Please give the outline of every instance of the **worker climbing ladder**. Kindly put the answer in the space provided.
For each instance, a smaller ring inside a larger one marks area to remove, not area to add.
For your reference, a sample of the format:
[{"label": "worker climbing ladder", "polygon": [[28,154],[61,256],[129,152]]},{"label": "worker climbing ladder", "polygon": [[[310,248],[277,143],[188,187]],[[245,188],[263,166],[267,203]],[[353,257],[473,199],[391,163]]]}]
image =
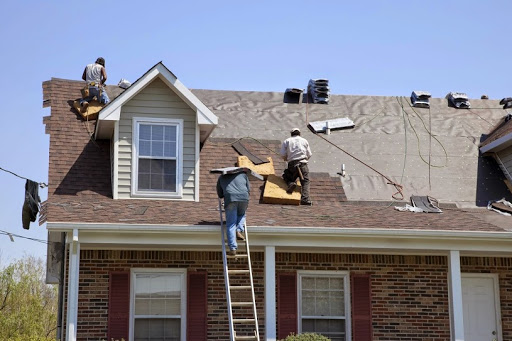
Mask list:
[{"label": "worker climbing ladder", "polygon": [[[222,253],[227,302],[230,337],[230,341],[251,340],[260,341],[254,287],[250,254],[248,227],[245,224],[244,233],[245,241],[238,240],[238,249],[236,255],[228,255],[227,248],[226,232],[227,228],[223,214],[223,209],[221,200],[219,197],[219,208],[221,228]],[[231,174],[241,171],[251,171],[245,168],[231,167],[224,169],[210,171],[213,173]],[[259,174],[251,172],[252,175],[260,179],[263,179]]]},{"label": "worker climbing ladder", "polygon": [[[219,207],[221,223],[223,263],[228,311],[230,338],[231,341],[245,340],[260,340],[259,335],[256,305],[249,244],[249,236],[247,226],[245,226],[245,241],[238,241],[239,248],[236,255],[232,256],[227,254],[226,239],[226,225],[222,213],[222,206],[219,198]],[[245,248],[245,253],[241,251]]]}]

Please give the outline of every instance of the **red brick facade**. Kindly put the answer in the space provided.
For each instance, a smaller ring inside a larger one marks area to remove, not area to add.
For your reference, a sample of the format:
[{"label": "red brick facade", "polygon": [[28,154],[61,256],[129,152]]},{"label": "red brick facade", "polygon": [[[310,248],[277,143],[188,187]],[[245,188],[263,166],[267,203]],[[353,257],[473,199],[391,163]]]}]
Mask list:
[{"label": "red brick facade", "polygon": [[[450,326],[448,292],[448,273],[447,256],[410,256],[374,255],[276,253],[276,273],[292,273],[299,270],[345,271],[361,274],[369,274],[371,278],[373,340],[398,340],[439,341],[450,340]],[[80,266],[78,327],[78,340],[97,340],[106,339],[107,333],[109,285],[109,273],[115,271],[128,271],[132,268],[185,268],[190,272],[204,271],[208,273],[208,323],[207,330],[208,340],[225,340],[229,339],[222,259],[220,252],[140,251],[112,251],[82,250]],[[461,272],[486,273],[499,273],[500,294],[503,335],[504,340],[512,339],[512,258],[477,258],[461,257]],[[253,253],[252,260],[261,339],[265,340],[264,295],[264,260],[263,253]]]}]

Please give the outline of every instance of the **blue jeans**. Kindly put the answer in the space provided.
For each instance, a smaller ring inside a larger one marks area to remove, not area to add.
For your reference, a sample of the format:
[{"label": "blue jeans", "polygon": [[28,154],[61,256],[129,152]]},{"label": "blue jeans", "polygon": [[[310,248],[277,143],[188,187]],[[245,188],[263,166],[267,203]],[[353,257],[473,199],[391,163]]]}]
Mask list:
[{"label": "blue jeans", "polygon": [[94,97],[96,96],[99,102],[103,104],[106,104],[110,101],[108,96],[104,88],[101,92],[101,96],[98,87],[89,87],[89,96],[86,97],[80,100],[80,106],[85,101],[89,102],[93,100]]},{"label": "blue jeans", "polygon": [[228,246],[230,250],[237,250],[236,231],[244,232],[244,229],[246,217],[246,212],[248,205],[248,201],[238,201],[229,203],[225,208]]}]

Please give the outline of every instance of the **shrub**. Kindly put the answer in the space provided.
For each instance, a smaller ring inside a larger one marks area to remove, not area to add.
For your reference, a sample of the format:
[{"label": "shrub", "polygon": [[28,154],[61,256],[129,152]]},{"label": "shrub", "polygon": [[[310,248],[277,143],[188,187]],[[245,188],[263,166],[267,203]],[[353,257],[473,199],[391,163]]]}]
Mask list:
[{"label": "shrub", "polygon": [[284,339],[280,341],[331,341],[330,339],[326,337],[319,334],[312,333],[308,333],[298,334],[296,335],[292,333]]}]

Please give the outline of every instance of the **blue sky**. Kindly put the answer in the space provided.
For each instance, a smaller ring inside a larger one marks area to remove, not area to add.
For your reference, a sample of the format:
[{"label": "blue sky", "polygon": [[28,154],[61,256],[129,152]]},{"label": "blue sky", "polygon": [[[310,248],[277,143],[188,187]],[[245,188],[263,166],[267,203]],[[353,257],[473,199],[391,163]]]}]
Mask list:
[{"label": "blue sky", "polygon": [[[479,98],[483,93],[494,99],[512,96],[510,85],[511,28],[508,18],[512,10],[512,1],[401,1],[245,1],[102,1],[76,2],[60,1],[9,1],[2,5],[0,66],[2,77],[0,84],[1,113],[3,130],[0,136],[0,167],[39,182],[48,182],[48,156],[49,136],[44,133],[43,117],[50,114],[50,108],[42,109],[42,82],[53,78],[80,79],[84,66],[100,56],[105,57],[109,84],[117,84],[121,78],[134,81],[160,60],[190,89],[206,89],[282,91],[289,87],[305,88],[310,78],[328,78],[332,94],[409,96],[412,90],[427,90],[435,97],[443,97],[450,91],[466,92],[470,98]],[[21,220],[25,181],[0,170],[0,230],[38,239],[46,239],[46,227],[33,222],[29,231],[23,230]],[[20,238],[11,243],[9,237],[0,234],[0,265],[4,265],[25,254],[46,257],[46,245]],[[47,189],[39,191],[43,201],[47,198]]]}]

